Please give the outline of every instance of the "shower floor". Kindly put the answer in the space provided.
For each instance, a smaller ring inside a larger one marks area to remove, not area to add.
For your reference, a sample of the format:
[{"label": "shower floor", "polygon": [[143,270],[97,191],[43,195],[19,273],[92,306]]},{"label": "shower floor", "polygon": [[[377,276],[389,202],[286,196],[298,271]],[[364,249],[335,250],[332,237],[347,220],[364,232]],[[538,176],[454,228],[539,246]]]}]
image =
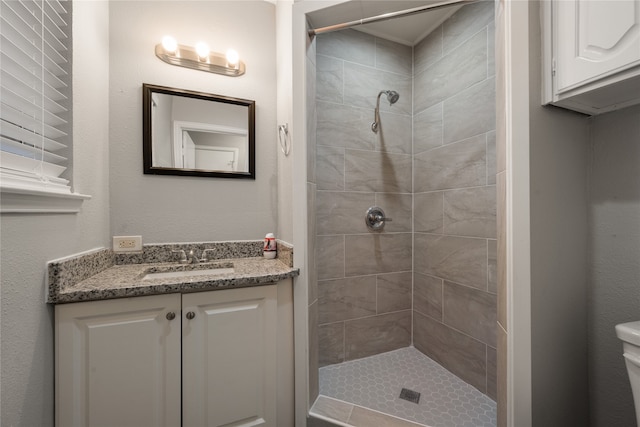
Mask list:
[{"label": "shower floor", "polygon": [[[365,358],[320,368],[319,376],[320,394],[333,399],[323,399],[323,404],[339,401],[345,402],[389,415],[430,427],[496,427],[496,403],[491,399],[447,370],[411,346],[397,350]],[[399,398],[402,388],[420,392],[419,403],[410,402]],[[398,419],[398,422],[384,425],[409,425]],[[351,425],[349,417],[341,421],[343,425]]]}]

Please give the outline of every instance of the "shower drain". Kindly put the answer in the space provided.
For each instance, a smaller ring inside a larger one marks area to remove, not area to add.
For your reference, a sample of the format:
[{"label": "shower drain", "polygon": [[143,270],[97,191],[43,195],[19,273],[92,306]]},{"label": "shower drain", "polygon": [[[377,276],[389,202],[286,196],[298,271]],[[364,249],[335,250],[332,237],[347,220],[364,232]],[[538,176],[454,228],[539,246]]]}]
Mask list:
[{"label": "shower drain", "polygon": [[414,403],[418,404],[419,402],[420,397],[420,393],[409,389],[403,388],[402,389],[399,398]]}]

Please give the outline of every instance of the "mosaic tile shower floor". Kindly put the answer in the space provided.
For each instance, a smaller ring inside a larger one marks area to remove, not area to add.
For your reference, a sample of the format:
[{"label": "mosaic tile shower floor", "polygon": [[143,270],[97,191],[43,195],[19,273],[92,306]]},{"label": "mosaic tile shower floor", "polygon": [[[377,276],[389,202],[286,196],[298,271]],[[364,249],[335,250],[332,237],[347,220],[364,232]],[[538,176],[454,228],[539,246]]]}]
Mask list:
[{"label": "mosaic tile shower floor", "polygon": [[[496,427],[496,403],[491,399],[447,370],[431,359],[412,347],[397,350],[361,359],[319,368],[320,394],[418,423],[432,427]],[[421,393],[418,405],[398,398],[403,387]]]}]

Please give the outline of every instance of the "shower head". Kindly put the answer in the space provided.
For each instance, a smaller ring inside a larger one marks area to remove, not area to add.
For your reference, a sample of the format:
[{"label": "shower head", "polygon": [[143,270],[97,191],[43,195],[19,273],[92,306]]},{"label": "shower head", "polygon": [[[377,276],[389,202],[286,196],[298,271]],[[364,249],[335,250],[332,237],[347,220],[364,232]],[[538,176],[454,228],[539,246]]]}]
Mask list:
[{"label": "shower head", "polygon": [[386,91],[385,91],[388,100],[390,104],[391,105],[392,105],[398,101],[400,96],[399,95],[396,91],[390,90]]},{"label": "shower head", "polygon": [[392,105],[398,101],[400,96],[397,91],[389,90],[384,90],[379,92],[376,104],[374,121],[371,126],[372,132],[377,133],[380,120],[379,114],[379,110],[380,96],[384,93],[387,97],[388,102]]}]

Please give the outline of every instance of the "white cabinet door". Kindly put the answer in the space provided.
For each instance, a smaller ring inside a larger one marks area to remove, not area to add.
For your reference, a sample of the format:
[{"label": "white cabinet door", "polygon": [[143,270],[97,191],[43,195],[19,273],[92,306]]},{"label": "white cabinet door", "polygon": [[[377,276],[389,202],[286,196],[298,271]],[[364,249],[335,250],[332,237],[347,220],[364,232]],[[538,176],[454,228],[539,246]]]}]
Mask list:
[{"label": "white cabinet door", "polygon": [[[56,425],[60,427],[82,426],[155,427],[161,426],[174,427],[180,425],[181,403],[180,373],[181,365],[180,343],[181,335],[180,309],[181,296],[177,294],[163,295],[59,305],[55,306],[56,324]],[[176,313],[173,320],[168,320],[167,313]]]},{"label": "white cabinet door", "polygon": [[276,427],[277,321],[277,285],[266,286],[197,293],[183,294],[183,426],[271,426]]},{"label": "white cabinet door", "polygon": [[555,34],[556,68],[557,75],[556,88],[558,94],[575,87],[625,70],[640,64],[640,0],[561,0],[555,2],[554,30]]}]

